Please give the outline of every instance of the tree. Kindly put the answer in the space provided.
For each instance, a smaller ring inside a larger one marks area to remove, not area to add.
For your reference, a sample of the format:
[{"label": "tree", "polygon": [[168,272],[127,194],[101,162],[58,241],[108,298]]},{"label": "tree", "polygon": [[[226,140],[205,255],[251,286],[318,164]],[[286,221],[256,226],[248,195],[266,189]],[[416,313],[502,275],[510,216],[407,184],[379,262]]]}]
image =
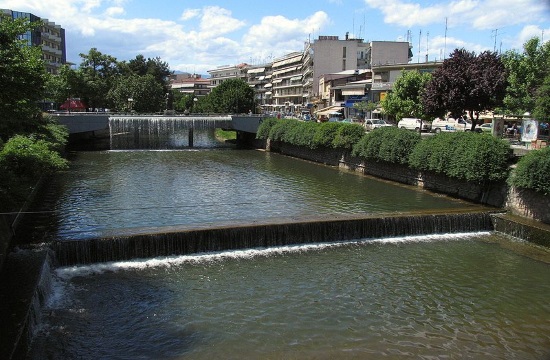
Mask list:
[{"label": "tree", "polygon": [[422,103],[427,113],[433,116],[439,116],[443,113],[449,113],[456,118],[467,112],[472,123],[472,131],[478,122],[480,112],[493,110],[503,103],[507,81],[507,73],[503,63],[497,53],[486,51],[477,56],[474,52],[469,52],[464,49],[455,49],[451,56],[443,62],[442,66],[433,72],[432,79],[426,86],[422,99]]},{"label": "tree", "polygon": [[209,111],[217,113],[246,113],[254,109],[254,91],[243,79],[230,79],[223,82],[212,90],[212,92],[207,96],[207,100],[200,100],[207,102]]},{"label": "tree", "polygon": [[110,107],[105,95],[108,93],[116,76],[120,74],[120,70],[116,58],[109,55],[104,55],[95,48],[91,48],[88,54],[79,54],[83,60],[80,66],[79,71],[83,81],[82,87],[69,95],[73,96],[77,91],[90,108],[101,108]]},{"label": "tree", "polygon": [[371,101],[360,101],[362,102],[357,102],[353,104],[353,107],[361,112],[364,118],[365,111],[366,112],[371,112],[375,110],[378,106],[378,103],[375,103]]},{"label": "tree", "polygon": [[[162,85],[150,74],[142,76],[135,75],[125,76],[118,76],[107,96],[107,97],[115,106],[116,110],[132,110],[143,113],[154,113],[162,110],[165,95]],[[130,97],[133,101],[129,101]]]},{"label": "tree", "polygon": [[544,119],[548,119],[549,113],[545,108],[547,101],[539,99],[542,97],[547,99],[548,93],[544,88],[550,84],[550,41],[542,44],[538,38],[532,38],[524,44],[524,50],[522,54],[512,50],[505,53],[502,57],[503,62],[508,72],[508,82],[509,82],[504,100],[504,109],[501,111],[508,114],[520,115],[531,111],[536,118]]},{"label": "tree", "polygon": [[0,14],[0,139],[5,141],[16,133],[31,133],[40,117],[40,112],[37,104],[41,99],[46,77],[44,64],[41,58],[41,49],[36,46],[31,46],[18,38],[23,34],[36,28],[39,24],[30,22],[26,19],[14,19]]},{"label": "tree", "polygon": [[392,90],[381,103],[385,113],[399,119],[406,117],[410,117],[424,119],[426,118],[422,102],[422,96],[426,85],[430,80],[432,76],[428,73],[422,73],[416,71],[403,71],[401,75],[395,82]]}]

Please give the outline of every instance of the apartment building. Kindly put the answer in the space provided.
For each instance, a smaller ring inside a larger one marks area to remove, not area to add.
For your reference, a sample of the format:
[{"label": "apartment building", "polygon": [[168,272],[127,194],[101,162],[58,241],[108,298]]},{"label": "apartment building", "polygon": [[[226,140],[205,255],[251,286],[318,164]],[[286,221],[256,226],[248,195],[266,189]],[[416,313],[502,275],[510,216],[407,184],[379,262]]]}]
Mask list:
[{"label": "apartment building", "polygon": [[42,50],[42,57],[46,67],[46,71],[52,74],[57,74],[60,67],[66,63],[66,53],[65,30],[59,25],[30,13],[22,12],[6,9],[1,9],[0,12],[14,19],[23,18],[27,19],[31,22],[43,21],[42,25],[33,30],[29,31],[20,37],[25,40],[28,46],[40,46]]},{"label": "apartment building", "polygon": [[170,85],[171,89],[176,90],[182,93],[196,97],[200,97],[205,96],[210,92],[210,79],[202,78],[202,76],[197,74],[184,73],[182,74],[175,74],[170,76]]},{"label": "apartment building", "polygon": [[294,113],[300,110],[303,105],[302,64],[303,52],[293,52],[273,60],[272,69],[273,69],[271,82],[272,86],[273,100],[272,105],[276,111],[287,113]]},{"label": "apartment building", "polygon": [[225,80],[238,78],[242,79],[246,81],[247,77],[247,70],[249,65],[245,63],[242,63],[237,65],[224,65],[220,66],[215,69],[206,71],[210,74],[210,88],[213,88],[221,84]]},{"label": "apartment building", "polygon": [[255,97],[255,101],[256,105],[265,111],[272,105],[272,82],[271,84],[272,76],[272,63],[267,63],[269,64],[256,65],[248,67],[246,72],[247,76],[246,82],[254,89]]}]

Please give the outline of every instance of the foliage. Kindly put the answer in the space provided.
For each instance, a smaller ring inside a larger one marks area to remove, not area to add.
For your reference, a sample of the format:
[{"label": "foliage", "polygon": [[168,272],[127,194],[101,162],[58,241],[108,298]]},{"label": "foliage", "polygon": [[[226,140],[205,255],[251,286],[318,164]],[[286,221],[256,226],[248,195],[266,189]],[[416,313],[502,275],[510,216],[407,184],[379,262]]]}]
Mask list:
[{"label": "foliage", "polygon": [[421,73],[417,70],[413,71],[403,71],[401,75],[396,81],[393,87],[393,91],[388,94],[385,99],[380,101],[385,113],[399,119],[407,117],[426,119],[427,117],[424,111],[421,99],[426,85],[431,80],[431,74],[427,73]]},{"label": "foliage", "polygon": [[354,144],[355,144],[364,136],[365,132],[363,125],[344,123],[339,127],[333,140],[332,145],[335,148],[343,148],[351,150]]},{"label": "foliage", "polygon": [[313,148],[324,147],[333,147],[333,142],[335,138],[339,128],[342,124],[335,122],[326,122],[318,124],[317,129],[313,137]]},{"label": "foliage", "polygon": [[527,41],[524,45],[524,50],[521,54],[513,50],[508,51],[501,57],[508,73],[508,84],[504,101],[504,112],[508,114],[523,114],[529,111],[539,119],[548,119],[550,115],[546,106],[550,100],[548,97],[548,91],[540,88],[547,87],[550,82],[550,42],[542,43],[536,36]]},{"label": "foliage", "polygon": [[365,112],[371,112],[375,110],[378,107],[379,103],[375,103],[371,101],[361,101],[353,104],[353,108],[354,108],[362,112],[362,113],[364,117]]},{"label": "foliage", "polygon": [[261,139],[265,139],[269,138],[272,140],[286,142],[294,145],[307,147],[313,149],[321,147],[338,148],[345,148],[349,149],[364,135],[364,130],[362,126],[355,124],[328,122],[324,123],[308,122],[304,122],[293,119],[285,119],[267,118],[261,123],[256,134],[256,138]]},{"label": "foliage", "polygon": [[419,133],[395,127],[382,127],[368,133],[357,143],[353,146],[352,155],[378,161],[384,161],[399,164],[408,164],[408,158],[415,146],[419,143],[421,138]]},{"label": "foliage", "polygon": [[52,150],[51,143],[41,139],[37,139],[36,136],[30,136],[16,135],[8,140],[0,152],[0,166],[3,170],[24,178],[31,178],[36,179],[45,174],[50,173],[55,170],[63,169],[67,167],[67,161],[59,155],[56,151]]},{"label": "foliage", "polygon": [[485,111],[494,109],[501,105],[503,101],[507,84],[507,74],[503,63],[496,53],[485,51],[478,56],[473,52],[469,52],[464,49],[456,49],[449,58],[444,61],[441,67],[434,71],[431,81],[427,84],[422,99],[422,103],[427,114],[434,116],[440,116],[444,113],[450,112],[452,116],[456,118],[467,112],[474,128],[477,123],[479,113]]},{"label": "foliage", "polygon": [[78,76],[82,82],[82,87],[77,89],[71,87],[71,96],[76,95],[84,100],[88,107],[95,108],[111,108],[107,95],[112,86],[113,82],[121,72],[116,59],[112,56],[103,54],[95,48],[91,48],[87,54],[79,54],[82,59],[78,72]]},{"label": "foliage", "polygon": [[273,126],[278,122],[278,118],[266,118],[261,122],[257,130],[256,137],[258,139],[262,139],[266,140],[269,136],[270,131]]},{"label": "foliage", "polygon": [[550,147],[547,147],[540,150],[535,150],[531,151],[519,160],[509,179],[509,184],[516,187],[534,190],[544,195],[550,195]]},{"label": "foliage", "polygon": [[[161,84],[150,74],[141,76],[137,75],[123,76],[118,76],[107,96],[117,110],[133,110],[140,113],[154,113],[162,110],[165,98],[164,91]],[[133,99],[131,103],[127,100],[130,98]]]},{"label": "foliage", "polygon": [[242,113],[247,113],[254,108],[254,91],[243,79],[228,79],[223,82],[214,88],[210,94],[205,97],[207,99],[200,99],[205,105],[200,107],[201,112],[205,111],[216,113],[231,113],[235,114]]},{"label": "foliage", "polygon": [[494,137],[488,134],[481,134],[470,132],[455,132],[453,133],[441,133],[422,140],[413,150],[409,158],[410,166],[419,170],[435,172],[446,176],[471,182],[481,183],[505,180],[509,174],[508,165],[510,150],[509,144],[505,141]]},{"label": "foliage", "polygon": [[36,104],[41,99],[46,77],[40,47],[27,45],[23,40],[19,40],[19,36],[36,28],[41,24],[31,23],[26,19],[13,19],[2,14],[0,18],[0,139],[5,141],[15,134],[24,132],[26,133],[34,131],[36,120],[40,118],[40,113]]}]

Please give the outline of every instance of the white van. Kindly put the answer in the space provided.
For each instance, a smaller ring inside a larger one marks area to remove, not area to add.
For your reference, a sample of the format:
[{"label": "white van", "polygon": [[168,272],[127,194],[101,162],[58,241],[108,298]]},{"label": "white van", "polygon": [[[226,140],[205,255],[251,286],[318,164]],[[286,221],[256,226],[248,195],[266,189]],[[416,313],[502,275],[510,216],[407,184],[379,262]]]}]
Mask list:
[{"label": "white van", "polygon": [[431,126],[430,122],[424,121],[420,119],[416,118],[402,118],[398,123],[397,127],[410,130],[421,131],[429,132],[431,128]]},{"label": "white van", "polygon": [[470,131],[472,124],[468,122],[461,118],[457,119],[452,118],[444,119],[436,118],[432,123],[431,130],[436,133],[443,131],[449,132],[460,131]]}]

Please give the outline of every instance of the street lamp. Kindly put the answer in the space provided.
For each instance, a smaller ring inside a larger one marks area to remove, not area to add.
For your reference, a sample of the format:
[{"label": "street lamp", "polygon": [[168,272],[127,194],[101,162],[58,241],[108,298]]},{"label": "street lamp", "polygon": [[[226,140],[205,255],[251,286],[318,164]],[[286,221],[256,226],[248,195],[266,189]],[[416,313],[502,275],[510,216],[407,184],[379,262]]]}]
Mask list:
[{"label": "street lamp", "polygon": [[195,97],[193,99],[194,104],[193,107],[193,112],[196,113],[196,105],[198,101],[198,99],[199,98]]},{"label": "street lamp", "polygon": [[130,113],[132,110],[133,100],[134,99],[130,97],[129,99],[128,97],[128,106]]}]

